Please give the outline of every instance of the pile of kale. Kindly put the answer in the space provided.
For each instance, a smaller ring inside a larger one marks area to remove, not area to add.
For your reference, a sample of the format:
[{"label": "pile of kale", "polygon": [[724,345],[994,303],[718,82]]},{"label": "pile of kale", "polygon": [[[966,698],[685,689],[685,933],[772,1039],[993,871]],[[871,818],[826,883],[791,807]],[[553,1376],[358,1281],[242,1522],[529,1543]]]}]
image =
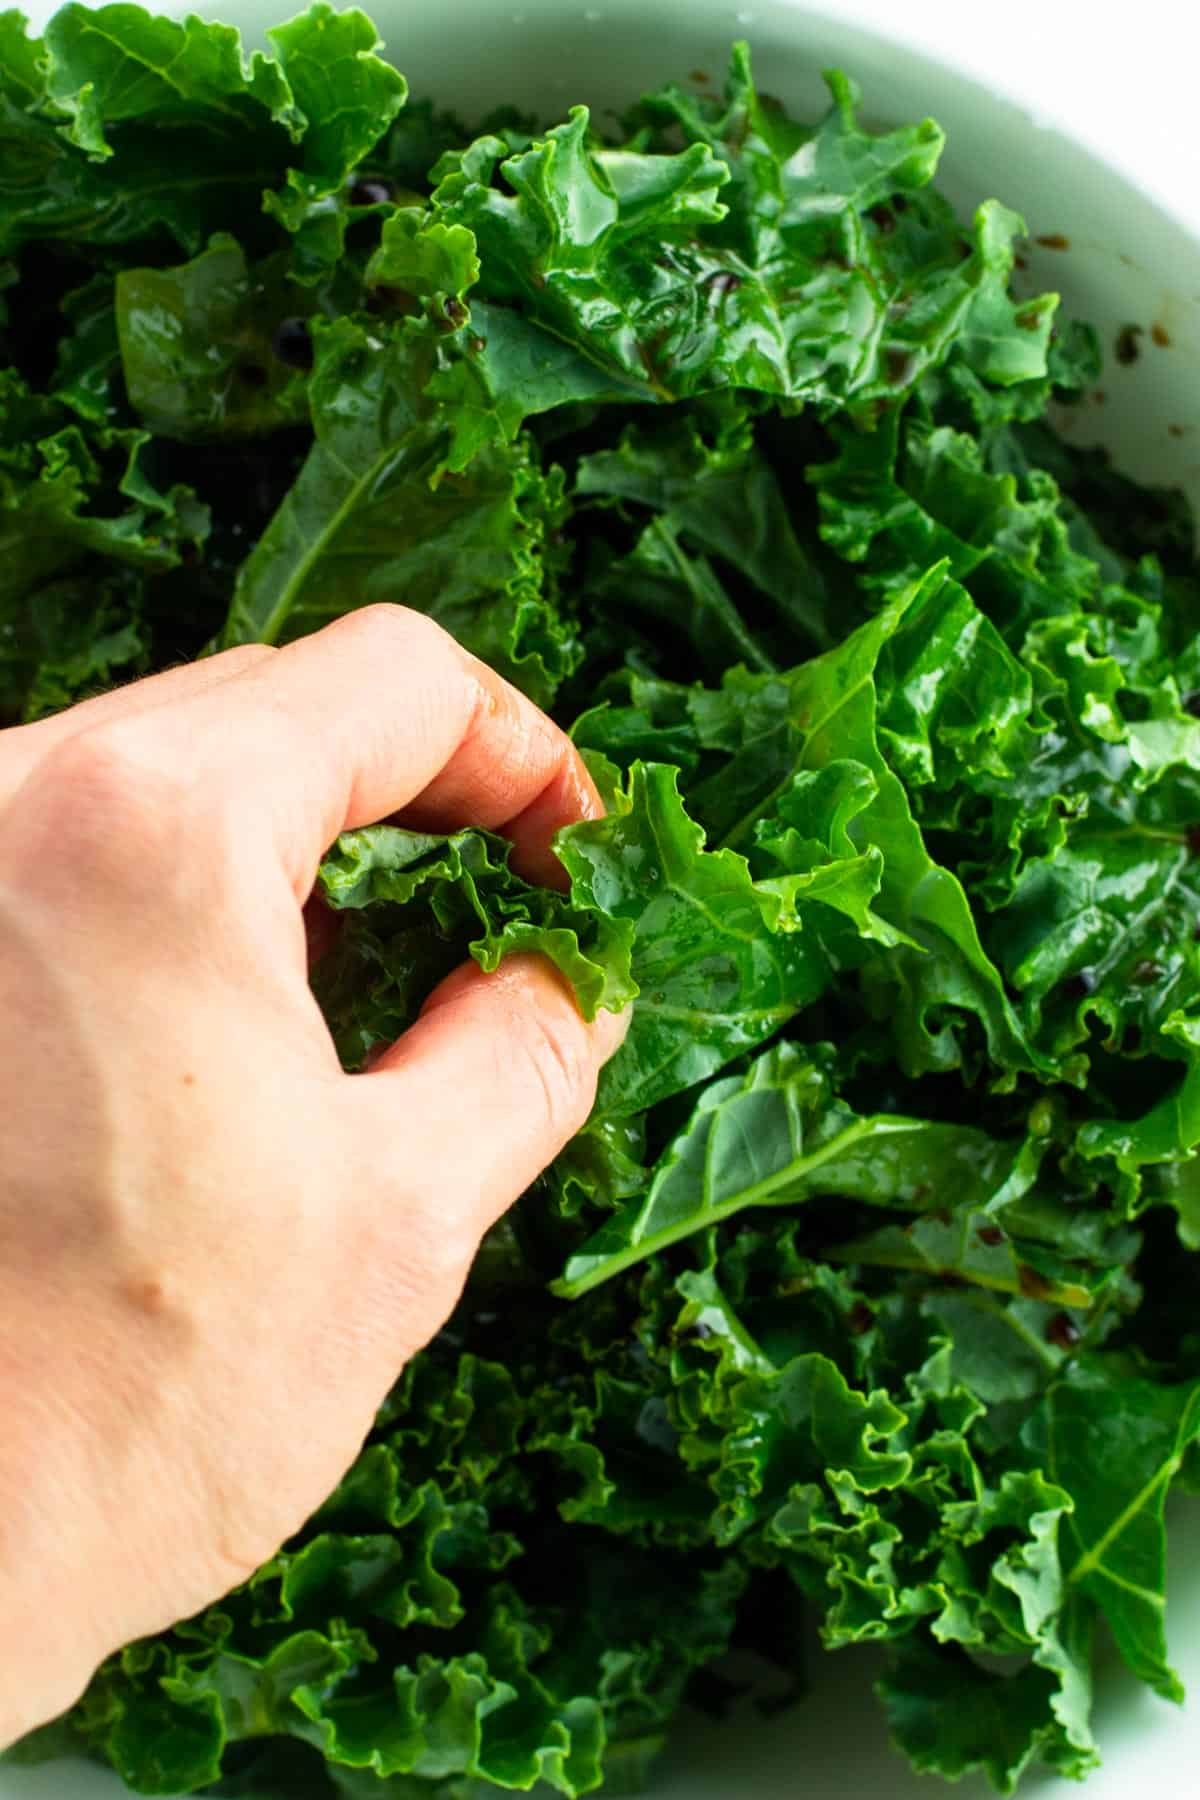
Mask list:
[{"label": "pile of kale", "polygon": [[880,1692],[897,1742],[922,1770],[985,1769],[1004,1793],[1033,1761],[1076,1775],[1093,1765],[1089,1666],[1098,1627],[1158,1693],[1177,1695],[1164,1634],[1164,1504],[1170,1487],[1200,1490],[1200,590],[1188,509],[1055,435],[1046,407],[1076,403],[1100,373],[1095,334],[1011,287],[1021,220],[993,201],[965,228],[931,185],[943,139],[933,122],[872,136],[842,75],[815,127],[757,93],[741,47],[721,101],[672,85],[632,107],[620,146],[601,140],[582,107],[549,131],[502,110],[477,135],[407,94],[363,14],[313,6],[247,60],[232,28],[116,7],[60,11],[40,42],[0,14],[0,706],[11,724],[174,661],[247,641],[285,642],[376,598],[423,608],[574,730],[611,809],[561,839],[570,897],[527,887],[487,833],[430,838],[385,825],[341,839],[321,873],[343,929],[313,978],[347,1067],[398,1032],[457,960],[540,948],[570,977],[585,1010],[637,1001],[589,1124],[487,1241],[456,1317],[401,1376],[353,1470],[296,1540],[210,1612],[111,1660],[72,1717],[26,1753],[83,1743],[140,1791],[340,1800],[460,1800],[543,1782],[564,1795],[640,1781],[685,1698],[711,1694],[728,1647],[761,1651],[797,1682],[806,1617],[832,1647],[882,1641],[891,1659]]}]

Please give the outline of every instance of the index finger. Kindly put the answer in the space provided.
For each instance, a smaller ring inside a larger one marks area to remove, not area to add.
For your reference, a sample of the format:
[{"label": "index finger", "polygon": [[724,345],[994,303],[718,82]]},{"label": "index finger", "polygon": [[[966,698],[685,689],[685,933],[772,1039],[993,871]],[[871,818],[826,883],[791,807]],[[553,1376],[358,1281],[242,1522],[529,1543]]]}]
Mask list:
[{"label": "index finger", "polygon": [[560,728],[514,687],[469,653],[427,616],[397,606],[375,605],[351,614],[180,703],[111,729],[152,733],[155,758],[253,810],[273,835],[298,897],[309,893],[320,858],[339,833],[401,813],[419,829],[450,830],[471,824],[500,831],[514,843],[514,864],[531,880],[562,885],[563,873],[550,847],[559,826],[604,812],[599,796],[578,753]]}]

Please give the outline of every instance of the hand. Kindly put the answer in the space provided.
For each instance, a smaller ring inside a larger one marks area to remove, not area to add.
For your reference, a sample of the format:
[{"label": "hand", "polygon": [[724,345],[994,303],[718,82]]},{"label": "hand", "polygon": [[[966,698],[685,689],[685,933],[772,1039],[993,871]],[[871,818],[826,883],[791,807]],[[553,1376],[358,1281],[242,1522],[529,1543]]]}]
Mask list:
[{"label": "hand", "polygon": [[530,879],[562,880],[549,843],[558,826],[603,810],[577,754],[551,721],[421,615],[374,606],[280,651],[250,646],[165,674],[0,736],[0,1727],[0,1745],[67,1708],[106,1653],[204,1607],[245,1577],[303,1523],[351,1464],[402,1364],[439,1328],[454,1305],[480,1237],[587,1117],[600,1064],[622,1038],[625,1022],[604,1014],[588,1027],[552,968],[538,958],[510,959],[493,976],[465,966],[433,993],[416,1025],[363,1075],[345,1076],[307,983],[303,911],[321,855],[339,832],[395,813],[430,829],[472,823],[503,830]]}]

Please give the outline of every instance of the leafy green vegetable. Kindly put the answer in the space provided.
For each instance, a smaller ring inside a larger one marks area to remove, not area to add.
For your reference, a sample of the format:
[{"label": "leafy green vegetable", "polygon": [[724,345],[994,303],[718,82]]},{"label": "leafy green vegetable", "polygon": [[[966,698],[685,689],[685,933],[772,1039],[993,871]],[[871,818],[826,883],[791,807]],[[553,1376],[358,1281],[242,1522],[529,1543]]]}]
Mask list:
[{"label": "leafy green vegetable", "polygon": [[587,1013],[634,1004],[590,1121],[485,1242],[454,1319],[398,1376],[356,1464],[306,1527],[218,1606],[108,1660],[74,1710],[15,1750],[26,1761],[79,1750],[112,1764],[132,1790],[255,1800],[481,1800],[498,1791],[635,1791],[685,1704],[722,1692],[713,1664],[732,1646],[765,1654],[797,1694],[807,1614],[831,1650],[875,1641],[889,1659],[879,1692],[898,1746],[922,1772],[984,1771],[1006,1795],[1034,1765],[1076,1779],[1093,1768],[1091,1651],[1099,1625],[1153,1690],[1180,1699],[1165,1628],[1165,1500],[1200,1491],[1200,862],[1200,581],[1188,508],[1055,435],[1046,408],[1084,395],[1102,370],[1096,334],[1010,286],[1022,221],[990,198],[965,229],[933,184],[943,136],[933,121],[868,133],[849,77],[830,72],[827,116],[799,122],[756,89],[746,47],[735,46],[723,97],[663,87],[606,137],[582,107],[549,128],[501,109],[476,133],[408,93],[363,13],[313,5],[248,58],[229,26],[154,18],[135,5],[65,6],[40,40],[0,13],[0,703],[6,723],[36,718],[116,681],[241,642],[286,642],[381,598],[424,609],[559,718],[589,761],[609,811],[560,835],[568,893],[530,887],[487,831],[431,836],[383,821],[330,846],[319,883],[337,927],[312,983],[347,1069],[399,1035],[456,963],[532,950],[551,957]]},{"label": "leafy green vegetable", "polygon": [[1165,1387],[1133,1371],[1115,1370],[1098,1360],[1082,1360],[1052,1389],[1025,1428],[1025,1442],[1041,1464],[1076,1497],[1067,1525],[1070,1547],[1065,1573],[1067,1583],[1092,1600],[1104,1616],[1127,1662],[1141,1678],[1169,1699],[1182,1700],[1184,1691],[1168,1664],[1163,1615],[1165,1540],[1163,1510],[1166,1494],[1189,1446],[1200,1436],[1200,1387],[1196,1383]]},{"label": "leafy green vegetable", "polygon": [[289,168],[285,188],[264,197],[264,207],[294,236],[293,273],[299,282],[316,283],[326,276],[343,254],[350,201],[345,186],[358,163],[367,155],[404,104],[408,87],[403,77],[375,53],[383,45],[371,20],[357,7],[338,11],[320,2],[268,34],[288,86],[306,122],[300,165]]},{"label": "leafy green vegetable", "polygon": [[[120,3],[93,9],[75,4],[63,7],[49,23],[43,46],[18,46],[3,62],[3,110],[0,116],[0,244],[6,252],[20,244],[65,239],[74,244],[123,244],[165,228],[188,250],[198,250],[207,232],[229,225],[234,214],[259,206],[262,188],[281,179],[307,124],[278,65],[258,52],[247,63],[235,28],[192,18],[181,24]],[[10,13],[9,39],[18,41],[21,15]],[[164,164],[162,131],[171,133],[172,156]]]},{"label": "leafy green vegetable", "polygon": [[600,1116],[642,1110],[712,1074],[732,1057],[767,1038],[818,994],[828,979],[831,961],[818,924],[806,932],[791,931],[775,894],[754,884],[744,859],[729,850],[705,851],[702,831],[687,817],[668,766],[634,764],[628,793],[605,820],[572,828],[561,852],[578,902],[603,919],[628,923],[633,932],[632,971],[640,997],[624,1047],[603,1071],[596,1108]]},{"label": "leafy green vegetable", "polygon": [[471,649],[545,701],[576,660],[574,631],[554,602],[554,563],[545,555],[547,535],[557,531],[562,513],[561,476],[539,470],[526,443],[488,447],[460,475],[444,468],[450,439],[443,406],[425,396],[438,359],[437,339],[423,326],[400,324],[384,336],[348,318],[312,327],[317,359],[307,389],[315,442],[296,480],[240,571],[221,644],[282,641],[312,630],[354,607],[397,596],[427,611]]},{"label": "leafy green vegetable", "polygon": [[1003,1148],[972,1128],[888,1115],[860,1118],[830,1093],[829,1071],[835,1057],[827,1045],[815,1059],[804,1058],[794,1045],[784,1043],[754,1060],[747,1075],[711,1082],[702,1092],[693,1119],[660,1159],[644,1198],[629,1214],[615,1216],[570,1262],[557,1290],[572,1297],[687,1236],[754,1206],[795,1206],[815,1195],[832,1193],[878,1205],[912,1209],[951,1196],[961,1206],[964,1190],[974,1189],[981,1205],[989,1199],[1007,1160]]},{"label": "leafy green vegetable", "polygon": [[267,432],[308,417],[304,385],[291,368],[271,355],[271,338],[295,300],[284,290],[273,308],[266,296],[266,270],[253,277],[237,240],[216,236],[201,256],[175,270],[133,269],[121,272],[116,282],[116,320],[119,350],[130,402],[147,426],[164,436],[213,438],[223,433],[240,435]]}]

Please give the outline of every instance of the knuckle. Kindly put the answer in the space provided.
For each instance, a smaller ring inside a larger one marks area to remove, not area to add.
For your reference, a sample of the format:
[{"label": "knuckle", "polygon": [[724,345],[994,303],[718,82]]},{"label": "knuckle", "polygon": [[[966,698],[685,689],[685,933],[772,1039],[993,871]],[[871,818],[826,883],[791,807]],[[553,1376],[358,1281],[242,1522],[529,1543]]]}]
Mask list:
[{"label": "knuckle", "polygon": [[274,659],[279,653],[277,646],[259,643],[250,643],[231,647],[209,659],[209,667],[215,672],[219,671],[222,676],[239,675]]},{"label": "knuckle", "polygon": [[423,642],[434,642],[445,637],[440,627],[425,615],[394,603],[376,602],[355,610],[334,623],[329,629],[358,648],[368,657],[391,657],[403,651],[409,654]]},{"label": "knuckle", "polygon": [[154,758],[143,735],[123,726],[100,726],[69,738],[49,753],[25,790],[28,808],[41,830],[76,863],[107,871],[116,878],[144,883],[146,862],[158,863],[178,850],[181,816],[189,807],[186,782]]},{"label": "knuckle", "polygon": [[90,815],[98,814],[108,821],[141,821],[158,816],[166,805],[181,800],[183,783],[152,754],[143,732],[107,724],[82,732],[54,749],[45,761],[45,779],[75,819],[84,824]]},{"label": "knuckle", "polygon": [[209,671],[213,680],[236,680],[239,675],[251,675],[256,670],[262,670],[279,655],[279,644],[234,644],[230,650],[221,650],[203,664],[189,663],[184,667]]}]

